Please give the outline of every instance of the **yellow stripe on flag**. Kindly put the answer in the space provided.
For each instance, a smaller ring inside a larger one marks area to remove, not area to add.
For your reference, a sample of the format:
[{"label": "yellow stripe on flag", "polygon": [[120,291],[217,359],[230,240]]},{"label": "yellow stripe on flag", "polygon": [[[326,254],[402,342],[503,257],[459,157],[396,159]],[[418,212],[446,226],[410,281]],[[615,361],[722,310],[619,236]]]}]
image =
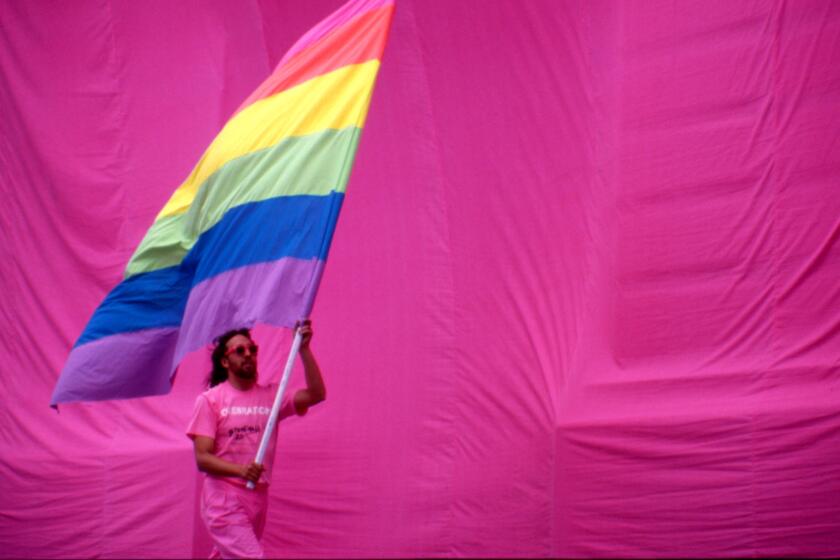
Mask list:
[{"label": "yellow stripe on flag", "polygon": [[349,126],[362,127],[366,117],[372,88],[380,63],[379,59],[343,67],[256,102],[241,111],[231,119],[213,141],[187,179],[173,194],[156,219],[185,212],[192,203],[198,190],[207,178],[231,160],[274,145],[287,138],[304,135],[330,128],[339,129]]}]

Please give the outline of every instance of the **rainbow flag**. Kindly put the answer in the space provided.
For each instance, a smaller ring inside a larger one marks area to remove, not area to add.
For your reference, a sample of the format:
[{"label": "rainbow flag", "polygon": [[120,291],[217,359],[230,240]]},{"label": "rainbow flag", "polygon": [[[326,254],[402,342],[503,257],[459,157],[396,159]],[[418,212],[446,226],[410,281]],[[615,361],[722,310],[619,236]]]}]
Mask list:
[{"label": "rainbow flag", "polygon": [[286,54],[272,73],[231,117],[184,182],[165,205],[127,265],[123,280],[105,297],[73,347],[53,393],[52,404],[166,394],[171,389],[171,377],[185,354],[206,345],[226,330],[259,322],[286,327],[309,315],[321,277],[367,111],[394,10],[393,0],[352,0],[304,35]]}]

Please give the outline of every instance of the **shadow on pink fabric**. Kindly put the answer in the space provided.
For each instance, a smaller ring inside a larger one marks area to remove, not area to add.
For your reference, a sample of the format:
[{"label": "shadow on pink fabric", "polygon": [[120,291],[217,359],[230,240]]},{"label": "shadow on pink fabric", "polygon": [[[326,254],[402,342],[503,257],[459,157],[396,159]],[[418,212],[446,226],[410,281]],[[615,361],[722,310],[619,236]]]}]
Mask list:
[{"label": "shadow on pink fabric", "polygon": [[[493,1],[399,0],[384,60],[314,313],[314,348],[329,386],[329,399],[303,420],[291,418],[280,430],[264,542],[269,557],[517,556],[836,556],[840,524],[840,197],[836,196],[840,164],[840,4],[827,0],[736,2]],[[47,407],[60,367],[96,305],[122,277],[123,267],[155,216],[218,131],[300,35],[341,4],[341,0],[215,2],[0,3],[0,190],[3,405],[0,409],[0,557],[202,557],[211,547],[197,514],[197,473],[184,427],[210,364],[205,350],[188,355],[168,396],[63,406],[59,415]],[[258,327],[263,377],[277,376],[289,343],[288,332]]]}]

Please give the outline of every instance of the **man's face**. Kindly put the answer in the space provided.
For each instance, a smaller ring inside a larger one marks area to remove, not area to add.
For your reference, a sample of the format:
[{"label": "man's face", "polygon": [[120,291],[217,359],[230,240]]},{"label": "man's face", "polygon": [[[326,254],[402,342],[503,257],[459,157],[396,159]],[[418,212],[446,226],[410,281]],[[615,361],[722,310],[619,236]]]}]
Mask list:
[{"label": "man's face", "polygon": [[227,368],[230,374],[242,379],[255,379],[257,375],[257,355],[255,342],[243,335],[236,335],[227,342],[225,356],[221,362],[223,366]]}]

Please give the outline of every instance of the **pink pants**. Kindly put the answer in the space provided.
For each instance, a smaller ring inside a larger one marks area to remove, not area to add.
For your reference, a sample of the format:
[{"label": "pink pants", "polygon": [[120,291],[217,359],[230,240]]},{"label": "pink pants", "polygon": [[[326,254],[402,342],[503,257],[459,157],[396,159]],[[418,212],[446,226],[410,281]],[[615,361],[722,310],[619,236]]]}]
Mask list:
[{"label": "pink pants", "polygon": [[264,552],[259,540],[262,536],[265,524],[267,504],[267,489],[262,485],[253,491],[238,485],[208,476],[205,478],[201,500],[201,516],[215,544],[210,558],[264,558]]}]

